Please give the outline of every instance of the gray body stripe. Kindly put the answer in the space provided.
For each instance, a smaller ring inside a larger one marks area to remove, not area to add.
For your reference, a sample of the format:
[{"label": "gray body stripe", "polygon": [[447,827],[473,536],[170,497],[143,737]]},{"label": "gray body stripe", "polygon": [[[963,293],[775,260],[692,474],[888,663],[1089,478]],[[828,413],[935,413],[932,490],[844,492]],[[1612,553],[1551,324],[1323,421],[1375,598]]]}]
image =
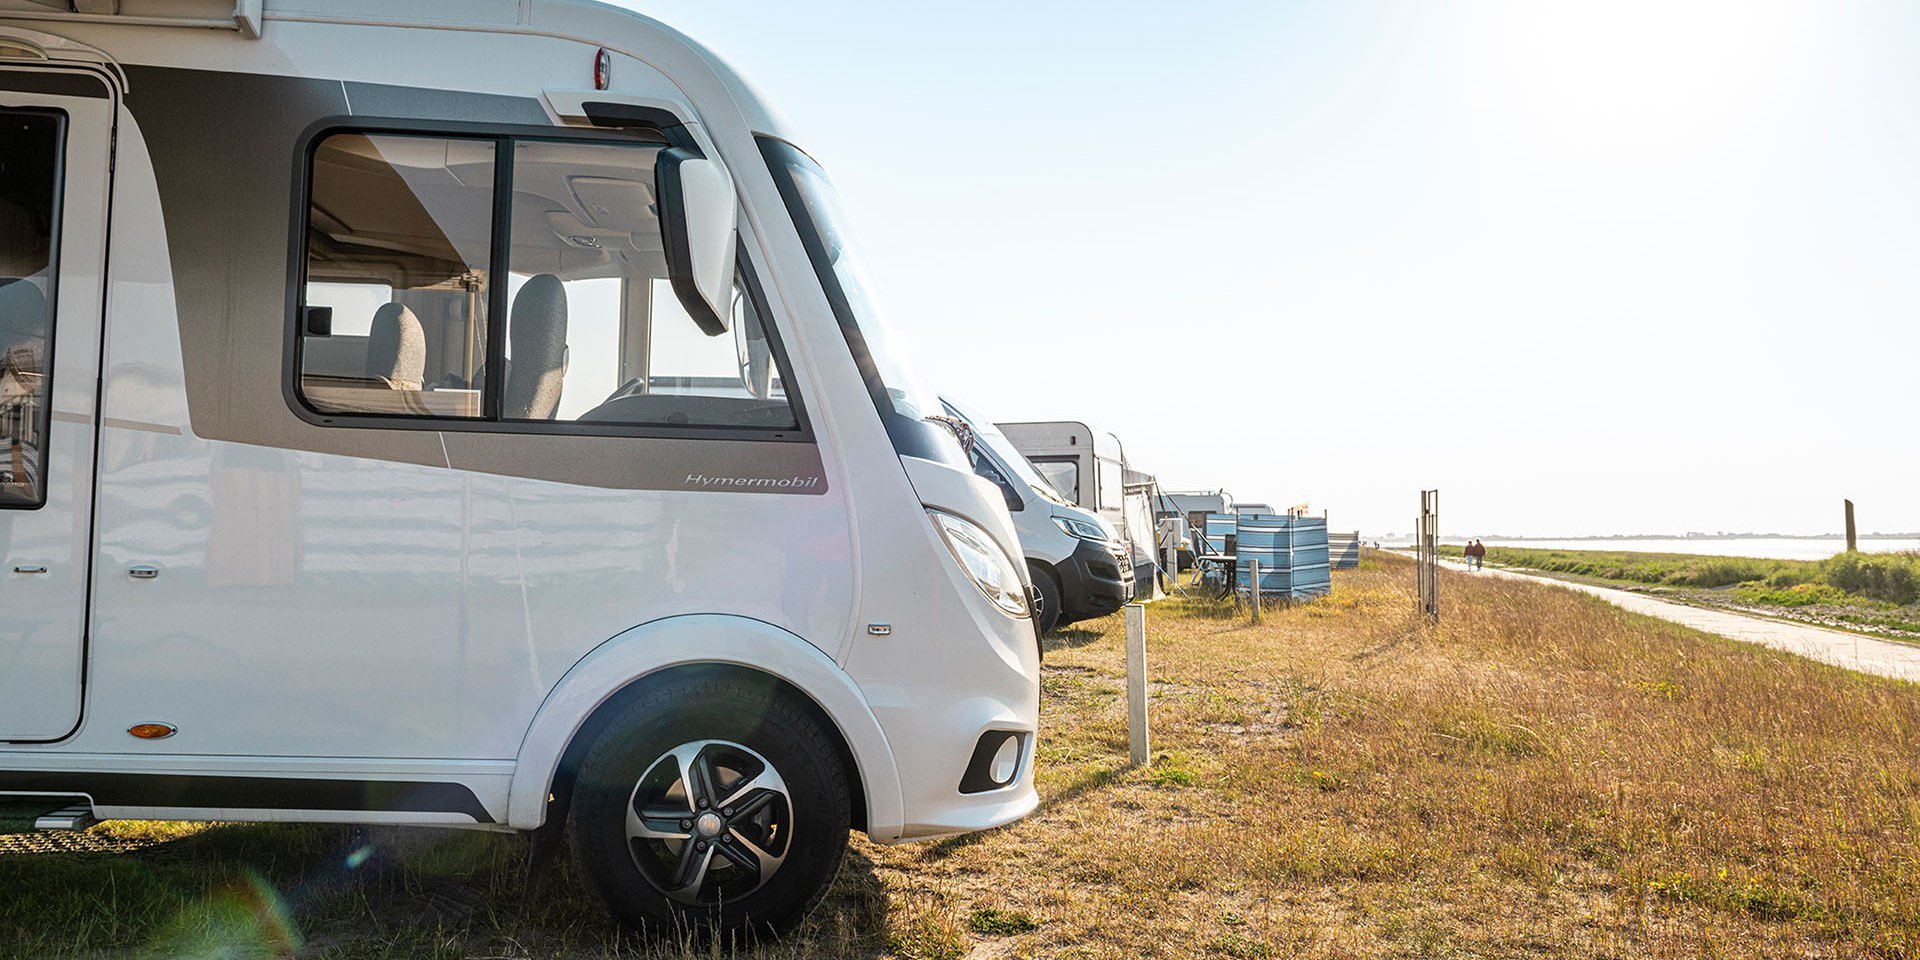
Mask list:
[{"label": "gray body stripe", "polygon": [[112,417],[108,417],[103,421],[107,427],[178,436],[183,433],[179,428],[167,425]]},{"label": "gray body stripe", "polygon": [[24,64],[8,63],[5,77],[0,79],[0,90],[91,99],[108,99],[109,93],[102,80],[93,75],[36,68]]},{"label": "gray body stripe", "polygon": [[[112,417],[106,417],[103,424],[108,427],[177,436],[183,434],[179,428],[167,425]],[[92,425],[95,421],[90,415],[66,411],[54,411],[51,415],[52,421],[88,425]]]},{"label": "gray body stripe", "polygon": [[457,91],[435,90],[351,81],[346,81],[342,84],[353,115],[372,117],[422,117],[445,121],[530,125],[547,125],[552,122],[544,108],[534,99]]}]

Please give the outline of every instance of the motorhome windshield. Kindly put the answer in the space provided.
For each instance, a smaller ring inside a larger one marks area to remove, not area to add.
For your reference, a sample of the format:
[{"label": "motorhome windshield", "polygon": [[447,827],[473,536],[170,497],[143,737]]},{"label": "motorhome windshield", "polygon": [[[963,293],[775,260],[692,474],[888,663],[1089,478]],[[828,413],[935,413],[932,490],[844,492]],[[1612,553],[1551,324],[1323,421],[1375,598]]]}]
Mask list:
[{"label": "motorhome windshield", "polygon": [[898,343],[871,297],[858,253],[847,230],[837,194],[817,163],[789,143],[764,137],[759,142],[853,354],[897,452],[967,468],[968,461],[951,431],[924,418],[943,413],[936,397],[923,391],[898,352]]}]

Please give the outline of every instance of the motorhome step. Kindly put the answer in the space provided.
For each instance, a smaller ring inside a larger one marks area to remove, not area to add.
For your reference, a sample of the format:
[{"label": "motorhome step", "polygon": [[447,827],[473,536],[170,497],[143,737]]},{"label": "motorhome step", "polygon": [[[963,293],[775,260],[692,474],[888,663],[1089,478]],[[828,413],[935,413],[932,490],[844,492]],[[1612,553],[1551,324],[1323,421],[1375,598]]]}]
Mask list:
[{"label": "motorhome step", "polygon": [[91,805],[83,802],[69,805],[48,812],[35,819],[35,830],[56,830],[77,831],[84,830],[98,822]]},{"label": "motorhome step", "polygon": [[76,827],[58,827],[52,829],[82,829],[93,822],[90,805],[84,797],[62,796],[13,796],[0,798],[0,834],[12,834],[29,833],[50,828],[43,825],[43,821],[67,823],[66,815],[73,807],[86,814],[85,822]]}]

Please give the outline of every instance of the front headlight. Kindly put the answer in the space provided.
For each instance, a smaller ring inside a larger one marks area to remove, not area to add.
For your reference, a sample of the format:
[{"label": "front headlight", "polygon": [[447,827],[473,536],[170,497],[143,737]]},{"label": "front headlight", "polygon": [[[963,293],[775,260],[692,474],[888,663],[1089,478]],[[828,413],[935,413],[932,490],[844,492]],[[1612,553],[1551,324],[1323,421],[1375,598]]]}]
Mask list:
[{"label": "front headlight", "polygon": [[989,534],[976,525],[960,517],[937,510],[928,510],[929,515],[958,564],[988,600],[1008,614],[1017,617],[1030,616],[1025,586],[1012,562]]},{"label": "front headlight", "polygon": [[1082,539],[1103,542],[1113,539],[1100,525],[1069,517],[1055,516],[1051,519],[1061,530],[1069,535]]}]

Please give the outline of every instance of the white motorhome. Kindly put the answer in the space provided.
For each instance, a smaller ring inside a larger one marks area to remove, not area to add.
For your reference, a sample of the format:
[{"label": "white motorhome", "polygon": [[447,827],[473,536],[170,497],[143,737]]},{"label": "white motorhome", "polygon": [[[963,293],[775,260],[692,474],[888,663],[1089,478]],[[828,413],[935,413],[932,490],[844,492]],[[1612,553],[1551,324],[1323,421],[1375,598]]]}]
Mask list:
[{"label": "white motorhome", "polygon": [[1094,430],[1079,421],[1005,422],[997,425],[1012,443],[1057,490],[1082,507],[1099,513],[1115,527],[1129,544],[1136,594],[1152,595],[1156,586],[1156,532],[1152,523],[1151,476],[1136,471],[1131,475],[1122,444],[1114,433]]},{"label": "white motorhome", "polygon": [[966,422],[976,439],[969,452],[976,472],[1001,490],[1013,519],[1035,591],[1034,621],[1038,632],[1044,634],[1071,623],[1114,613],[1135,597],[1130,548],[1115,527],[1099,513],[1074,505],[1052,486],[994,424],[965,410],[950,399],[942,398],[948,413]]},{"label": "white motorhome", "polygon": [[566,819],[583,875],[624,923],[781,931],[804,915],[837,870],[851,827],[884,844],[980,830],[1030,813],[1039,667],[1019,544],[1005,506],[888,348],[825,174],[739,77],[695,43],[645,17],[581,0],[103,0],[0,0],[0,707],[0,795],[45,798],[51,827],[96,817],[411,824],[528,832],[548,850]]}]

